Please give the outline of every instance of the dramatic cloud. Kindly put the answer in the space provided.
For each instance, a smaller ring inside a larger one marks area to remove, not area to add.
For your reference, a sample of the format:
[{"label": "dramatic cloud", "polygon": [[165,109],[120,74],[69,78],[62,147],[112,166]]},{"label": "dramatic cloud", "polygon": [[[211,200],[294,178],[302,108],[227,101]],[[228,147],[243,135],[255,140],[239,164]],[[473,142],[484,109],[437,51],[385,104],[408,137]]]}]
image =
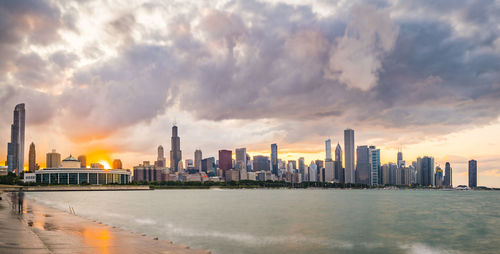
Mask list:
[{"label": "dramatic cloud", "polygon": [[[2,1],[0,6],[0,114],[3,119],[10,119],[14,105],[22,101],[27,104],[29,124],[43,127],[52,126],[53,134],[76,145],[91,142],[111,143],[124,152],[135,152],[146,143],[167,135],[168,131],[160,134],[150,133],[168,128],[163,122],[186,121],[184,128],[197,132],[195,142],[209,146],[218,146],[203,138],[222,134],[226,128],[234,132],[241,128],[241,136],[228,136],[227,141],[245,140],[242,144],[260,149],[264,144],[276,141],[290,145],[317,142],[332,134],[339,135],[345,127],[355,128],[362,140],[390,145],[413,144],[473,127],[484,126],[498,121],[500,101],[500,7],[497,1],[340,1],[295,4],[284,1],[170,1],[163,3],[151,1],[21,1]],[[9,120],[0,123],[3,144],[8,138]],[[127,139],[118,140],[125,132]]]}]

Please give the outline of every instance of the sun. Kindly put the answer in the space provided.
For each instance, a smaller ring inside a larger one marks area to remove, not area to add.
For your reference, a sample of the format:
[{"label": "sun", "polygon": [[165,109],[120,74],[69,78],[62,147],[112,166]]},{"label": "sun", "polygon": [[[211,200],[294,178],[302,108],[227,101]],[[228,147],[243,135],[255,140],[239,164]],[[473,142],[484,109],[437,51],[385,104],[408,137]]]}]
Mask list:
[{"label": "sun", "polygon": [[110,164],[106,161],[105,160],[101,160],[97,162],[102,165],[103,165],[105,169],[111,169],[111,168]]}]

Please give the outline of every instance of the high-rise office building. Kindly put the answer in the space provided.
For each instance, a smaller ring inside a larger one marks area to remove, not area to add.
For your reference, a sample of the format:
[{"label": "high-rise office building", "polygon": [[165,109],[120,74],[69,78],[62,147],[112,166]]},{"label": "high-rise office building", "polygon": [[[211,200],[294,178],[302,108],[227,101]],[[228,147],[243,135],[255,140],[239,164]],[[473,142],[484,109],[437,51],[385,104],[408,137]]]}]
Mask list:
[{"label": "high-rise office building", "polygon": [[300,172],[304,173],[303,172],[305,168],[305,163],[304,159],[305,161],[304,157],[300,157],[298,160],[298,168],[299,172]]},{"label": "high-rise office building", "polygon": [[202,163],[202,171],[206,172],[208,174],[215,174],[215,159],[214,157],[210,157],[208,158],[202,159],[201,165]]},{"label": "high-rise office building", "polygon": [[179,168],[179,162],[182,162],[182,153],[180,147],[180,138],[178,135],[178,127],[174,125],[172,128],[171,146],[170,157],[170,167],[174,172],[178,172]]},{"label": "high-rise office building", "polygon": [[317,164],[313,161],[311,161],[311,163],[309,167],[309,171],[308,176],[309,174],[309,181],[312,182],[317,182],[318,180],[318,175]]},{"label": "high-rise office building", "polygon": [[271,168],[272,174],[277,175],[278,175],[278,149],[277,144],[271,144]]},{"label": "high-rise office building", "polygon": [[443,170],[438,166],[436,167],[435,180],[434,178],[435,186],[437,187],[441,187],[443,184]]},{"label": "high-rise office building", "polygon": [[370,146],[369,148],[370,156],[370,184],[373,186],[378,186],[376,185],[382,184],[382,179],[381,177],[383,173],[382,172],[380,160],[380,149],[378,149],[374,146]]},{"label": "high-rise office building", "polygon": [[219,156],[219,168],[222,170],[223,174],[222,176],[225,176],[225,171],[232,169],[232,151],[230,150],[219,150],[218,154]]},{"label": "high-rise office building", "polygon": [[369,185],[371,184],[371,176],[370,151],[369,147],[365,145],[366,146],[358,146],[356,150],[356,183],[364,184]]},{"label": "high-rise office building", "polygon": [[166,167],[166,159],[164,155],[164,149],[162,145],[159,145],[157,149],[157,160],[155,162],[155,166],[158,167]]},{"label": "high-rise office building", "polygon": [[198,150],[195,150],[194,156],[195,160],[194,161],[194,166],[196,170],[197,168],[200,172],[202,169],[202,151],[200,149],[196,149]]},{"label": "high-rise office building", "polygon": [[325,157],[325,161],[332,161],[331,143],[331,140],[329,139],[325,141],[325,151],[326,155]]},{"label": "high-rise office building", "polygon": [[355,183],[354,158],[354,147],[355,143],[354,138],[354,130],[350,129],[346,129],[344,132],[344,141],[345,157],[344,155],[345,161],[345,183]]},{"label": "high-rise office building", "polygon": [[335,168],[334,161],[330,160],[329,161],[325,161],[324,176],[324,181],[327,182],[331,182],[335,181]]},{"label": "high-rise office building", "polygon": [[246,152],[246,148],[238,148],[235,150],[236,154],[236,167],[234,168],[241,170],[243,169],[246,170],[247,163]]},{"label": "high-rise office building", "polygon": [[34,173],[37,169],[36,158],[36,154],[35,145],[33,142],[30,144],[29,151],[29,172]]},{"label": "high-rise office building", "polygon": [[122,163],[120,159],[115,159],[114,161],[113,159],[112,168],[113,169],[121,169],[123,168]]},{"label": "high-rise office building", "polygon": [[54,148],[51,153],[47,153],[46,156],[46,168],[57,168],[61,166],[61,156],[59,153],[58,154]]},{"label": "high-rise office building", "polygon": [[9,172],[15,171],[18,176],[24,169],[24,151],[25,129],[25,104],[23,103],[15,106],[13,114],[13,122],[11,126],[11,142],[8,143],[7,152],[7,160],[6,164]]},{"label": "high-rise office building", "polygon": [[404,168],[405,166],[405,161],[403,159],[403,154],[401,150],[399,150],[397,154],[397,166],[400,168]]},{"label": "high-rise office building", "polygon": [[78,157],[78,161],[80,161],[80,167],[82,168],[86,168],[87,166],[87,162],[86,157],[85,155],[81,155],[79,156]]},{"label": "high-rise office building", "polygon": [[269,157],[265,156],[258,155],[253,157],[253,170],[256,171],[270,171],[270,162]]},{"label": "high-rise office building", "polygon": [[451,187],[453,186],[452,181],[452,170],[451,166],[449,162],[446,162],[445,167],[445,172],[444,181],[443,185],[446,187]]},{"label": "high-rise office building", "polygon": [[344,183],[345,178],[344,177],[344,172],[342,156],[342,149],[339,143],[338,143],[335,150],[335,177],[336,181],[340,183]]},{"label": "high-rise office building", "polygon": [[420,181],[421,185],[426,186],[434,186],[434,159],[435,158],[426,156],[422,158],[418,158],[417,163],[417,170],[420,174],[420,176],[417,176],[421,179]]},{"label": "high-rise office building", "polygon": [[468,163],[468,172],[469,186],[470,188],[474,188],[477,187],[477,161],[475,160],[470,160]]}]

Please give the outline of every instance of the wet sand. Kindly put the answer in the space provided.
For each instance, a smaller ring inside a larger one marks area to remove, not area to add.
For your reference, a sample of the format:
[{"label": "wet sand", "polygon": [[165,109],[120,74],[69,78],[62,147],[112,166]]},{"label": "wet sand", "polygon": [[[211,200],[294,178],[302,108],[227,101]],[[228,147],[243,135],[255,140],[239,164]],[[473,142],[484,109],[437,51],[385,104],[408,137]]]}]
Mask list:
[{"label": "wet sand", "polygon": [[0,253],[73,253],[103,253],[107,254],[118,253],[137,253],[206,254],[211,252],[205,250],[191,249],[187,245],[175,244],[166,240],[156,240],[154,236],[138,234],[86,219],[70,213],[42,205],[31,200],[25,200],[24,211],[22,215],[15,213],[11,208],[11,203],[7,201],[7,196],[5,192],[0,203]]}]

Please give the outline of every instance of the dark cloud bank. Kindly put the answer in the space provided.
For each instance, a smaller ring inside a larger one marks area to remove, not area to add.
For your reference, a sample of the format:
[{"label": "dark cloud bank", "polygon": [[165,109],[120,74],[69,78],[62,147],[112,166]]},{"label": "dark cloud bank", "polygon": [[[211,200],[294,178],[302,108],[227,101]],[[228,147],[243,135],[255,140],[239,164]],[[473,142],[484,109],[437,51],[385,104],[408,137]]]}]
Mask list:
[{"label": "dark cloud bank", "polygon": [[[336,16],[318,16],[311,7],[264,3],[256,1],[234,1],[217,10],[193,10],[187,14],[179,14],[166,21],[168,31],[151,29],[138,24],[133,12],[111,21],[107,30],[123,43],[118,45],[119,56],[82,68],[73,68],[79,57],[71,52],[61,51],[43,59],[35,52],[19,52],[19,48],[27,44],[46,46],[61,40],[57,31],[75,29],[73,22],[80,17],[61,12],[57,5],[42,1],[27,2],[1,1],[0,8],[0,72],[0,113],[5,118],[10,116],[13,105],[19,101],[27,101],[34,123],[46,123],[59,114],[70,120],[68,134],[94,133],[96,138],[103,137],[120,128],[150,121],[177,103],[181,109],[201,119],[218,121],[228,119],[277,119],[295,126],[282,125],[293,136],[305,135],[306,131],[319,135],[328,135],[327,129],[340,129],[351,126],[362,128],[395,128],[411,134],[424,132],[428,135],[448,133],[468,126],[488,124],[498,118],[500,103],[500,7],[496,1],[454,1],[451,7],[438,0],[435,5],[420,1],[405,1],[397,6],[381,1],[376,5],[361,1],[337,12]],[[42,90],[57,82],[61,72],[68,69],[73,70],[73,75],[61,93],[46,93]],[[165,7],[151,3],[138,8],[144,11],[161,10]],[[131,36],[132,31],[140,31],[147,40],[138,40]],[[456,29],[465,27],[466,33]]]}]

